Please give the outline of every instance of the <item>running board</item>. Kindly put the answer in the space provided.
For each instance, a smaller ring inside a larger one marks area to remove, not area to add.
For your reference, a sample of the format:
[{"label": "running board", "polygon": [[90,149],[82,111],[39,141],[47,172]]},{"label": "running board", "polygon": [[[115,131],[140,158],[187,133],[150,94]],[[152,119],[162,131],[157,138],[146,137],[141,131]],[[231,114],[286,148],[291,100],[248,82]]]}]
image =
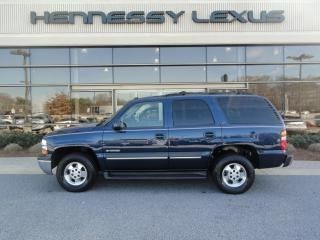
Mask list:
[{"label": "running board", "polygon": [[152,180],[161,179],[165,180],[186,179],[206,179],[208,176],[207,171],[184,171],[178,172],[166,171],[162,172],[156,171],[152,172],[140,171],[106,171],[108,172],[104,172],[104,177],[105,179],[126,180]]}]

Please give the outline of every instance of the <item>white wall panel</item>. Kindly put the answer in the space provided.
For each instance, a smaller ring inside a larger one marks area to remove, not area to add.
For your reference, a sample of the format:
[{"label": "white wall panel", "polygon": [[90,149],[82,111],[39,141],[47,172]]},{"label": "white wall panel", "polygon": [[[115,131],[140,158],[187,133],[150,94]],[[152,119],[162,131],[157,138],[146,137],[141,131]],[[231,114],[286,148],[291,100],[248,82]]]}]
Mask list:
[{"label": "white wall panel", "polygon": [[[264,43],[311,43],[320,42],[320,0],[284,0],[280,1],[270,0],[200,0],[196,1],[166,0],[132,1],[127,0],[109,1],[93,0],[89,1],[79,0],[57,0],[53,1],[45,0],[0,0],[0,46],[37,45],[41,46],[78,45],[132,45],[141,44],[145,45],[160,44],[218,44],[233,43],[237,44]],[[185,14],[180,18],[178,24],[173,24],[171,18],[167,16],[164,24],[103,24],[96,18],[94,24],[83,24],[78,18],[75,25],[65,24],[45,24],[41,21],[34,25],[30,23],[30,11],[35,11],[39,15],[43,15],[43,11],[103,11],[107,13],[115,10],[133,11],[138,10],[149,11],[166,10],[179,11],[184,10]],[[283,23],[248,23],[244,24],[239,22],[202,24],[193,22],[191,16],[193,10],[198,11],[199,16],[208,17],[213,10],[235,10],[240,12],[244,10],[252,10],[258,13],[262,10],[284,10],[286,19]]]}]

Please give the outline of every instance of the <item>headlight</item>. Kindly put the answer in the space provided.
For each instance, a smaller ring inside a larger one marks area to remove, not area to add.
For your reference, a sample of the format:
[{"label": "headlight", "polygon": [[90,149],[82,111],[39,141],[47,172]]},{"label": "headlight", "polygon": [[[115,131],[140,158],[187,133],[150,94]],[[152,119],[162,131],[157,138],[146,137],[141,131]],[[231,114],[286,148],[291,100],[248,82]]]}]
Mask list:
[{"label": "headlight", "polygon": [[47,141],[44,139],[42,139],[41,146],[42,150],[42,154],[47,155],[48,154]]}]

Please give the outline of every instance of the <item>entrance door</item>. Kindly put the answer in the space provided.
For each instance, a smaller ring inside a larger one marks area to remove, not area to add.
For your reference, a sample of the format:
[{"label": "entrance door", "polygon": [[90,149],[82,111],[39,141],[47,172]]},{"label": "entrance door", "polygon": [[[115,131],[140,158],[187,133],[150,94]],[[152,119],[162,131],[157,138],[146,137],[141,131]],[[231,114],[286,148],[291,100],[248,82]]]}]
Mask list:
[{"label": "entrance door", "polygon": [[81,124],[82,123],[94,123],[102,121],[104,119],[109,118],[113,113],[113,102],[112,91],[73,91],[71,95],[72,106],[73,110],[73,119],[71,120],[77,121]]}]

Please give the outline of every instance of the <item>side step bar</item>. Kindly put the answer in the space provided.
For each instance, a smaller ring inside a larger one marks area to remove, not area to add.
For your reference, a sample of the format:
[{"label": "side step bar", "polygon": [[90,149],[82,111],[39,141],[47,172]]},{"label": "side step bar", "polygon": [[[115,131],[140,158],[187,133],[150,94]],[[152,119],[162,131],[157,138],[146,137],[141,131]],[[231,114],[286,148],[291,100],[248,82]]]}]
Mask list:
[{"label": "side step bar", "polygon": [[106,171],[108,172],[104,172],[104,177],[105,179],[126,180],[152,180],[161,179],[165,180],[186,179],[206,179],[208,176],[207,171],[185,171],[181,172],[163,171],[164,172],[156,171],[152,172],[140,171]]}]

